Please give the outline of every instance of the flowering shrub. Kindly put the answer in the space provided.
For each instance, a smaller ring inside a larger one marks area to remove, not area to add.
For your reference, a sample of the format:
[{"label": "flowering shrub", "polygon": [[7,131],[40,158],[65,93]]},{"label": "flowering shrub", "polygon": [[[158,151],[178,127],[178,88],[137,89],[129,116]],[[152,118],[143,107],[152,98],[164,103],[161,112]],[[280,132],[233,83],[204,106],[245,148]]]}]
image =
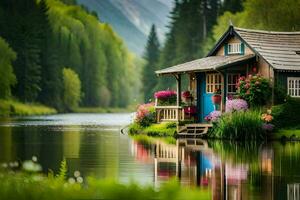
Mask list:
[{"label": "flowering shrub", "polygon": [[248,104],[245,100],[241,99],[234,99],[230,100],[227,100],[226,103],[226,112],[242,111],[246,111],[248,108]]},{"label": "flowering shrub", "polygon": [[240,77],[238,83],[237,82],[238,93],[239,97],[246,100],[250,105],[255,106],[265,105],[268,98],[269,98],[271,91],[270,85],[268,80],[260,75],[250,75],[246,78],[247,77]]},{"label": "flowering shrub", "polygon": [[182,97],[184,98],[188,98],[192,97],[192,93],[191,95],[190,91],[185,91],[183,92],[182,93]]},{"label": "flowering shrub", "polygon": [[171,105],[175,103],[176,103],[176,99],[177,93],[175,91],[167,90],[165,91],[159,91],[154,94],[154,97],[158,100],[158,104],[161,105]]},{"label": "flowering shrub", "polygon": [[153,123],[155,123],[155,116],[156,118],[155,112],[155,108],[153,103],[147,103],[149,104],[145,104],[139,105],[137,110],[135,118],[135,122],[144,127],[147,126],[148,126]]},{"label": "flowering shrub", "polygon": [[264,122],[262,126],[262,129],[267,132],[272,132],[275,126],[274,125],[270,123],[273,119],[273,116],[271,114],[271,110],[268,110],[267,113],[263,113],[261,116],[261,120]]},{"label": "flowering shrub", "polygon": [[221,116],[222,115],[221,111],[214,111],[212,112],[207,116],[205,118],[206,121],[210,122],[214,122],[218,121],[218,120]]}]

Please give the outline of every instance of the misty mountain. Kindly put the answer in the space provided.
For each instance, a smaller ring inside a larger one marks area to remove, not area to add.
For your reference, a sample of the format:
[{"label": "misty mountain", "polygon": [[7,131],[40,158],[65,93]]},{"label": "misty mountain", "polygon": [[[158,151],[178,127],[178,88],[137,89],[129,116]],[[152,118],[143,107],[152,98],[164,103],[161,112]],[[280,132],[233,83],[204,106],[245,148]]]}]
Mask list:
[{"label": "misty mountain", "polygon": [[151,25],[154,24],[156,25],[159,38],[162,43],[167,30],[166,26],[168,23],[169,18],[168,17],[169,13],[172,8],[172,4],[173,0],[77,0],[78,3],[83,5],[87,7],[90,11],[94,11],[98,14],[100,21],[105,22],[110,24],[113,28],[123,39],[127,45],[129,49],[139,55],[143,55],[144,48],[147,40],[147,36],[150,30]]}]

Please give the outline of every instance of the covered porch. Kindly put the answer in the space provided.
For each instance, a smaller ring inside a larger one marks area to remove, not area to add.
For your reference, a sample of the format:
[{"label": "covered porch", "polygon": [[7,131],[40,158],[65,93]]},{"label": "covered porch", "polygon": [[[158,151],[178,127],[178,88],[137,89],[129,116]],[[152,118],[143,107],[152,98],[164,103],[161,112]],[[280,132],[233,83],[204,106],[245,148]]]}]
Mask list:
[{"label": "covered porch", "polygon": [[[159,105],[156,99],[155,107],[157,115],[157,122],[176,122],[187,121],[190,123],[201,123],[205,122],[204,118],[214,110],[225,111],[225,104],[228,97],[235,95],[237,91],[236,86],[239,77],[257,73],[257,65],[256,56],[252,54],[248,55],[213,56],[207,57],[182,64],[172,67],[157,71],[155,73],[159,76],[169,75],[174,77],[176,81],[176,105]],[[193,97],[191,101],[187,103],[182,101],[182,76],[184,75],[188,77],[188,89]],[[221,100],[220,104],[214,104],[212,101],[212,97],[216,91],[220,91]]]}]

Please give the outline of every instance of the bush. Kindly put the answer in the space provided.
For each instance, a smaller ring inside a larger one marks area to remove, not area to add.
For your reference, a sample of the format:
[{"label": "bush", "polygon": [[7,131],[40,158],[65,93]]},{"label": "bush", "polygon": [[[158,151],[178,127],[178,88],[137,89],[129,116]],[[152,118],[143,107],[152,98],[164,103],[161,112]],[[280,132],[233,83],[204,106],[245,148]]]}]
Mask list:
[{"label": "bush", "polygon": [[261,119],[261,112],[257,111],[248,111],[244,112],[242,111],[237,111],[239,112],[227,113],[226,113],[215,123],[214,124],[212,132],[211,131],[210,136],[218,138],[232,139],[239,140],[256,140],[265,138],[265,133],[262,128],[263,123]]},{"label": "bush", "polygon": [[136,113],[135,120],[136,123],[143,127],[146,127],[156,122],[156,115],[155,108],[153,103],[147,103],[149,104],[145,104],[139,105]]},{"label": "bush", "polygon": [[246,100],[250,105],[255,107],[265,105],[270,96],[271,92],[271,88],[268,80],[259,75],[250,75],[246,78],[244,77],[240,77],[238,84],[237,82],[238,93],[239,97]]},{"label": "bush", "polygon": [[278,105],[272,107],[273,123],[275,124],[276,128],[286,128],[290,127],[299,126],[300,122],[300,100],[294,99],[289,99],[286,103]]}]

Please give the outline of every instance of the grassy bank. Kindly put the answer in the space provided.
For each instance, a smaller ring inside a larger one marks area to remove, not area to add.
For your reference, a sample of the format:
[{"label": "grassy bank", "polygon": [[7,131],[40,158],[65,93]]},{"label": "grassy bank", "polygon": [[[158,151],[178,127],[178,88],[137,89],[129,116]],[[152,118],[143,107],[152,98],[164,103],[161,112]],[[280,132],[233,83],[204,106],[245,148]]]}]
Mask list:
[{"label": "grassy bank", "polygon": [[142,126],[137,123],[134,123],[129,126],[129,133],[133,135],[143,135],[159,137],[174,137],[176,134],[177,129],[176,127],[176,123],[170,123],[152,124],[151,125],[144,127]]},{"label": "grassy bank", "polygon": [[48,107],[40,104],[32,103],[26,103],[28,104],[23,103],[13,100],[0,100],[0,116],[22,116],[35,115],[54,114],[58,112],[53,108]]},{"label": "grassy bank", "polygon": [[26,173],[6,172],[0,172],[0,191],[1,199],[36,200],[50,200],[54,199],[58,200],[73,199],[90,199],[117,200],[121,199],[126,200],[148,200],[152,199],[163,200],[192,200],[201,199],[205,200],[211,198],[210,191],[197,188],[192,189],[181,187],[175,180],[168,183],[157,189],[152,186],[140,186],[134,183],[126,184],[121,184],[117,182],[108,180],[98,180],[91,178],[84,179],[84,185],[76,181],[83,178],[70,178],[66,182],[62,177],[50,176],[46,177],[38,174],[31,175]]}]

